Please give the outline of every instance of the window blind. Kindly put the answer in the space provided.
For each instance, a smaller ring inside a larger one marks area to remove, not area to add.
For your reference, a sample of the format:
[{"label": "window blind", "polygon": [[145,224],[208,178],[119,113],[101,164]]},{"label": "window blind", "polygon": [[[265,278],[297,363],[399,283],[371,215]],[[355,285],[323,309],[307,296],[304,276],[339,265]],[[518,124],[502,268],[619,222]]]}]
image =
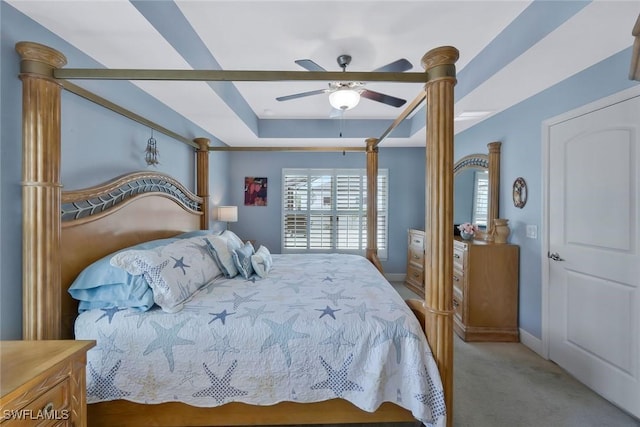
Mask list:
[{"label": "window blind", "polygon": [[[367,199],[366,170],[362,169],[283,169],[283,206],[282,245],[284,253],[305,252],[339,252],[364,254],[367,246],[367,238],[366,203]],[[387,258],[388,178],[388,169],[380,169],[378,176],[378,254],[381,259]]]},{"label": "window blind", "polygon": [[479,226],[487,226],[488,210],[488,195],[489,189],[488,172],[476,172],[474,175],[474,199],[472,222],[473,223]]}]

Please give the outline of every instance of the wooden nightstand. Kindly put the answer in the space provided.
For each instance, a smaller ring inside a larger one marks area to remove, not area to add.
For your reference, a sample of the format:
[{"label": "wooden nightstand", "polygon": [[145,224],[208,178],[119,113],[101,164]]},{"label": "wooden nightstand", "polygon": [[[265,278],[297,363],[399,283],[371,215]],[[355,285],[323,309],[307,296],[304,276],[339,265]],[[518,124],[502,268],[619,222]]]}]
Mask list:
[{"label": "wooden nightstand", "polygon": [[95,341],[63,340],[45,340],[41,341],[0,341],[0,425],[5,426],[66,426],[83,427],[87,426],[86,407],[86,380],[85,376],[86,352],[95,345]]}]

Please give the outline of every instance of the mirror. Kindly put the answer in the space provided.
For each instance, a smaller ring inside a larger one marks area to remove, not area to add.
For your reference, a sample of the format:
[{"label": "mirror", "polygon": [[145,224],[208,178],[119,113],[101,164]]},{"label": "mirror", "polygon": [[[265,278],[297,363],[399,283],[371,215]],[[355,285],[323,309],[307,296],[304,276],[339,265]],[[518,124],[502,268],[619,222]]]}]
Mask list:
[{"label": "mirror", "polygon": [[455,175],[454,182],[454,223],[459,224],[467,222],[478,225],[481,230],[486,230],[488,222],[488,168],[470,167]]},{"label": "mirror", "polygon": [[498,217],[500,157],[501,142],[493,142],[488,144],[488,154],[479,153],[465,156],[454,164],[454,226],[454,233],[457,233],[457,225],[466,222],[477,224],[481,231],[478,237],[486,239],[491,235],[493,219]]}]

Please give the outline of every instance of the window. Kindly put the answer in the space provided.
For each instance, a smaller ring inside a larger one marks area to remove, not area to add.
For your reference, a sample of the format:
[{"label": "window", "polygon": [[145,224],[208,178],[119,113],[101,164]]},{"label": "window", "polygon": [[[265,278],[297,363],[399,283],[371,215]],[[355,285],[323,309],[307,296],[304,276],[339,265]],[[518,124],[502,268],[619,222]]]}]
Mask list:
[{"label": "window", "polygon": [[473,214],[472,223],[476,224],[479,226],[487,227],[488,209],[488,194],[489,188],[488,175],[488,171],[476,171],[474,182]]},{"label": "window", "polygon": [[[283,169],[283,210],[282,243],[283,253],[326,252],[339,252],[364,254],[367,246],[366,189],[366,169]],[[388,169],[380,169],[378,175],[378,243],[378,255],[382,260],[387,258],[388,200]]]}]

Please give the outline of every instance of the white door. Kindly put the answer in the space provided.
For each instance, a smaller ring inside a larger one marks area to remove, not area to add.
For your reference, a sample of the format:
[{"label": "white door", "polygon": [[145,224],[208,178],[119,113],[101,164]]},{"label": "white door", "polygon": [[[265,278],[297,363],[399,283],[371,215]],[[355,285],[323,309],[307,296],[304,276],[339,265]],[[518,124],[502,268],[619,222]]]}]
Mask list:
[{"label": "white door", "polygon": [[640,216],[640,95],[553,125],[549,129],[549,286],[549,357],[592,389],[636,417],[640,417]]}]

